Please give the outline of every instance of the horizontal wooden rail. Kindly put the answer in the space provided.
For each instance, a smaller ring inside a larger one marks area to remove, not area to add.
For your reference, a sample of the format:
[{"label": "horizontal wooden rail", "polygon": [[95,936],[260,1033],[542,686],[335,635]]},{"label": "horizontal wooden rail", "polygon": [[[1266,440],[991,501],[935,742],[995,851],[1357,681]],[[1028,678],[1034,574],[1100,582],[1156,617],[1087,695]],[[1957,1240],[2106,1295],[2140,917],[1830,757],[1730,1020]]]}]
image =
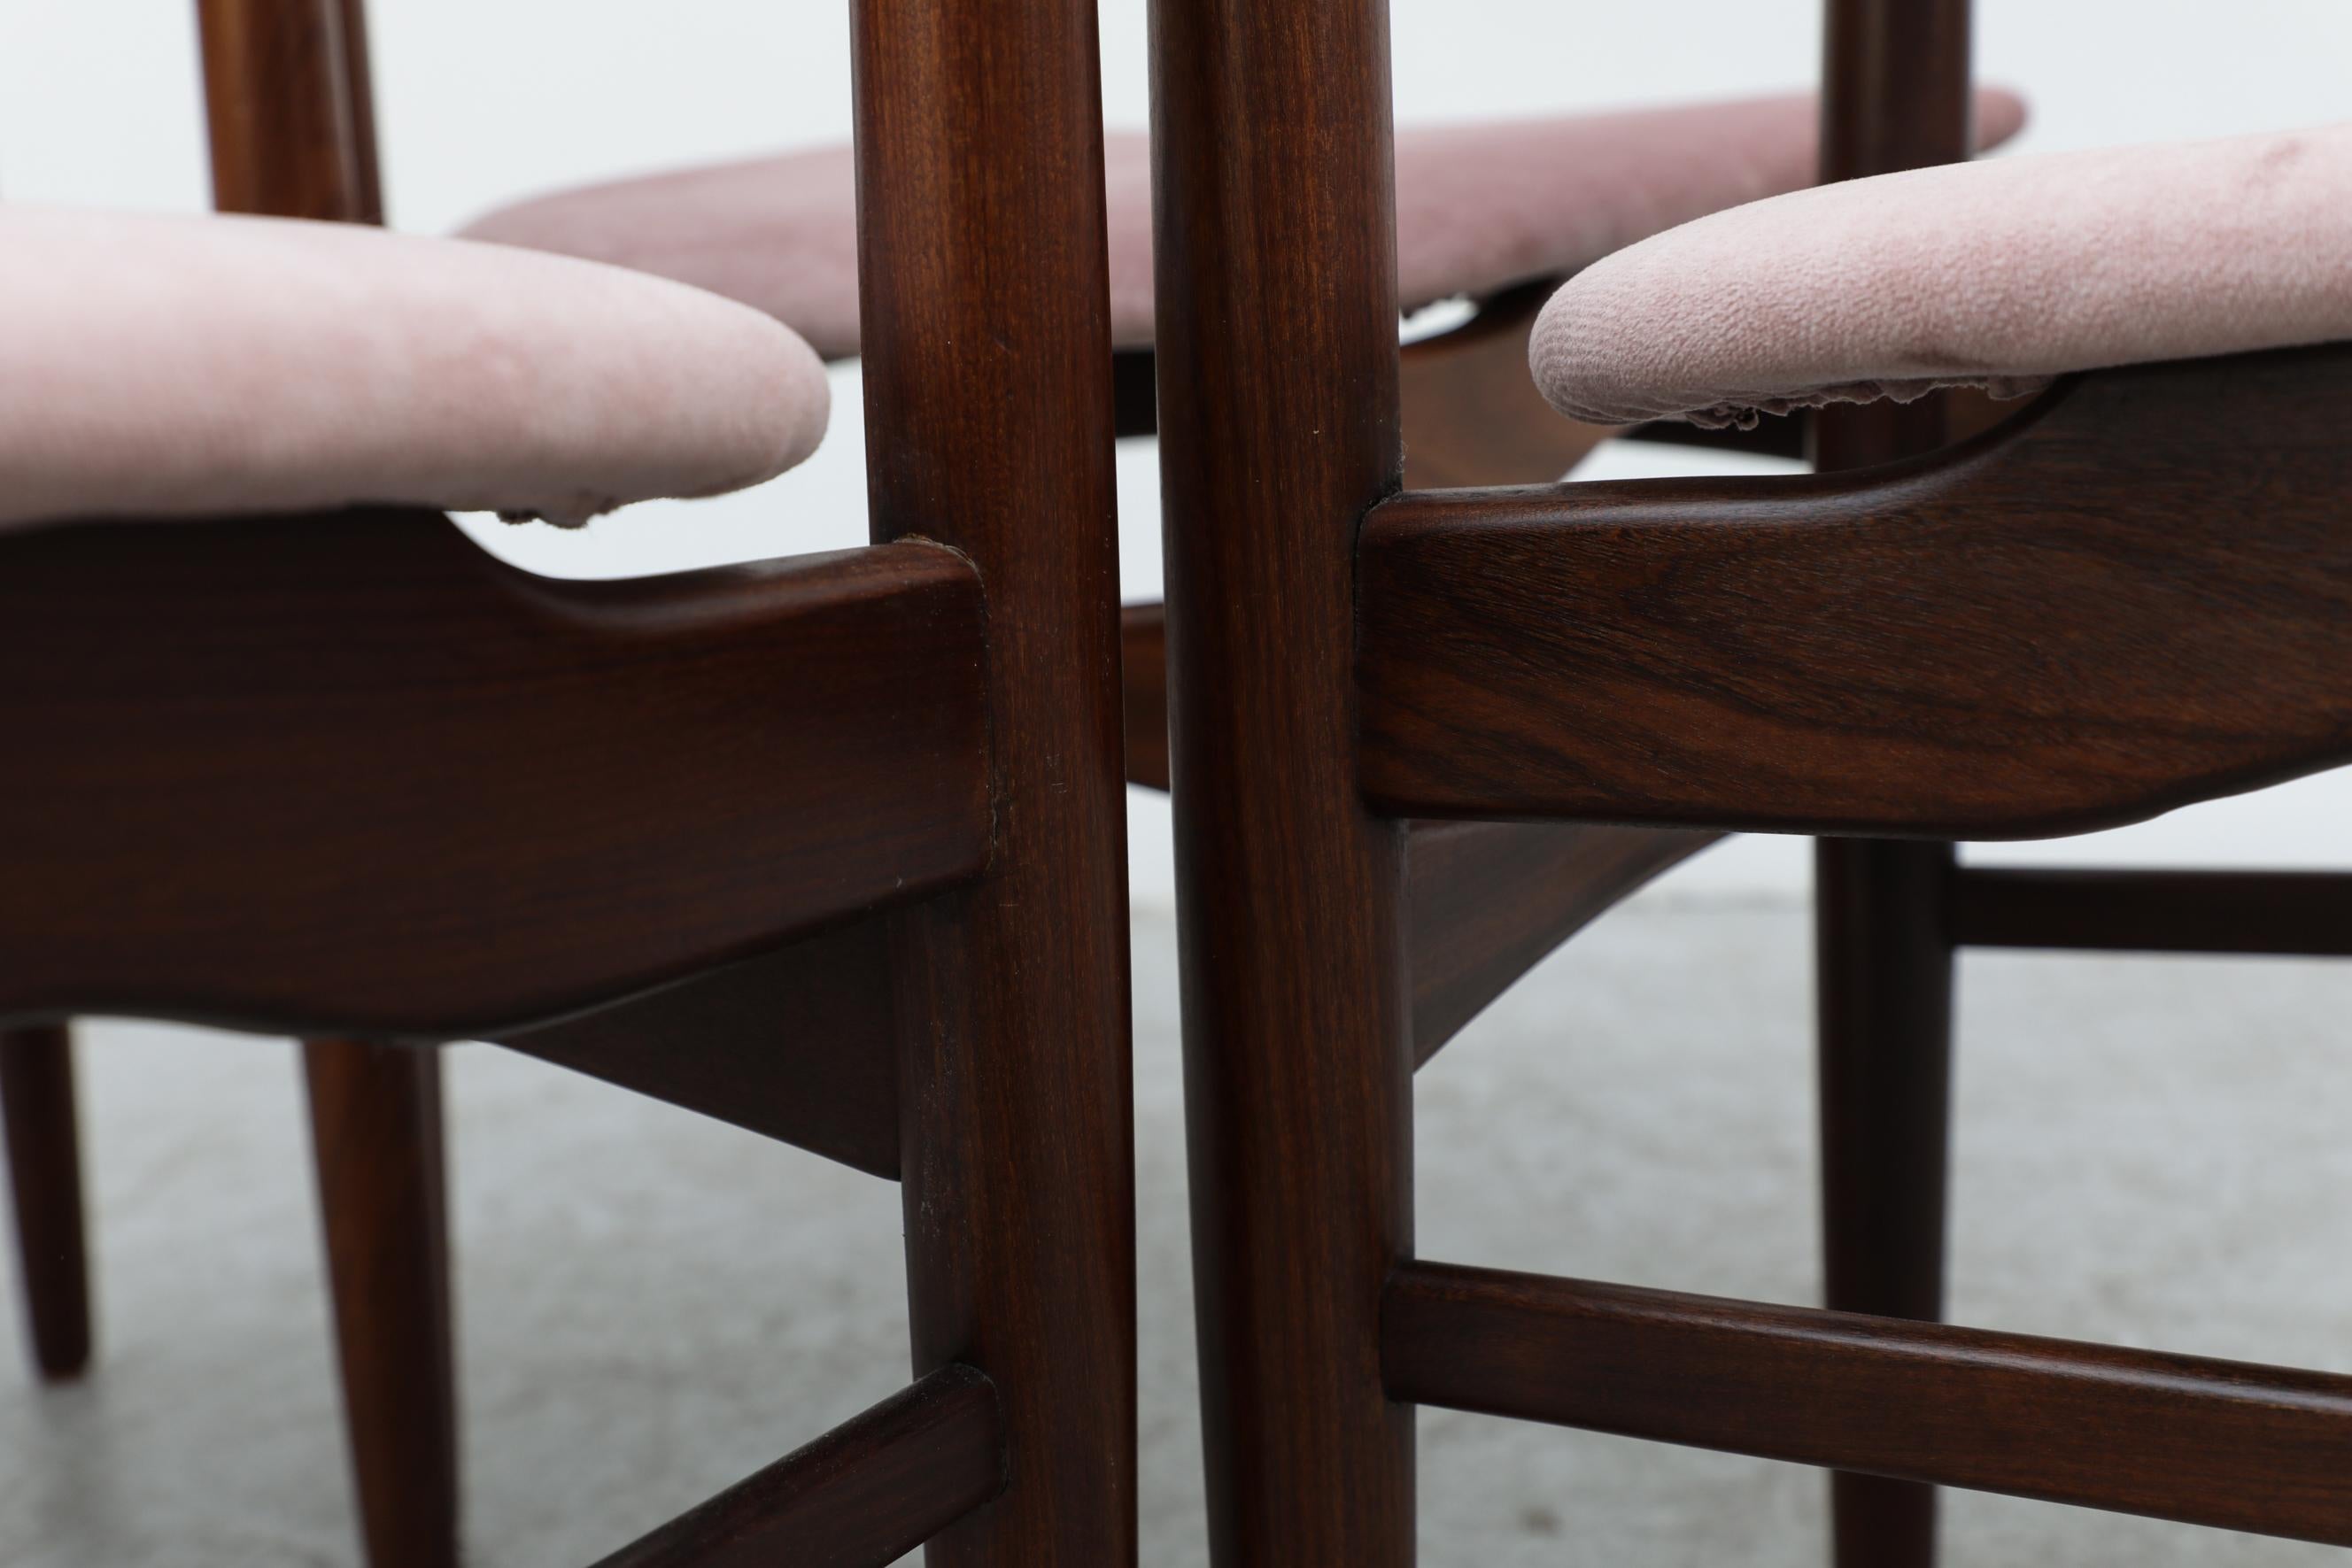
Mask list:
[{"label": "horizontal wooden rail", "polygon": [[2352,956],[2352,873],[2084,870],[1963,866],[1951,881],[1949,923],[1953,941],[1963,946],[2147,952]]},{"label": "horizontal wooden rail", "polygon": [[856,913],[965,881],[989,850],[982,591],[968,561],[919,542],[621,583],[551,581],[500,565],[435,513],[358,511],[278,520],[77,525],[0,537],[0,697],[14,743],[0,774],[0,1015],[111,1011],[317,1033],[493,1034],[761,950]]},{"label": "horizontal wooden rail", "polygon": [[1409,1401],[1818,1466],[2352,1546],[2352,1377],[1835,1312],[1428,1263],[1402,1267],[1385,1292],[1382,1339],[1384,1375],[1392,1396]]},{"label": "horizontal wooden rail", "polygon": [[594,1568],[768,1568],[787,1563],[798,1568],[881,1568],[999,1494],[1004,1486],[1006,1439],[996,1390],[986,1375],[966,1365],[951,1365],[929,1375],[596,1564]]},{"label": "horizontal wooden rail", "polygon": [[797,941],[777,951],[698,975],[636,998],[499,1040],[512,1049],[814,1152],[871,1174],[895,1179],[900,1175],[898,1079],[887,920],[874,915]]},{"label": "horizontal wooden rail", "polygon": [[1359,660],[1362,782],[1371,800],[1396,817],[1573,818],[1633,823],[1944,838],[2030,837],[2112,825],[2352,758],[2352,350],[2341,345],[2078,377],[2003,426],[1929,459],[1851,474],[1405,494],[1372,511],[1360,538]]}]

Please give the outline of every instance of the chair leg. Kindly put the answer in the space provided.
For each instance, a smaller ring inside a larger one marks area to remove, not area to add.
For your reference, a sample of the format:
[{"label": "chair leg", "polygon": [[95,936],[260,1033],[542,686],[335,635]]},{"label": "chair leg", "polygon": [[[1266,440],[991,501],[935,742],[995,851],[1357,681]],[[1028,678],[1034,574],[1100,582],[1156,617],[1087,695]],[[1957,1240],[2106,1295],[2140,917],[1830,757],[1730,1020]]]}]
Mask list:
[{"label": "chair leg", "polygon": [[[1954,957],[1944,911],[1955,858],[1951,845],[1824,840],[1817,847],[1817,918],[1822,1156],[1826,1304],[1835,1309],[1929,1321],[1942,1317]],[[1837,1568],[1928,1568],[1936,1555],[1937,1495],[1931,1486],[1842,1473],[1832,1476],[1832,1560]]]},{"label": "chair leg", "polygon": [[352,1455],[368,1561],[376,1568],[454,1568],[458,1560],[458,1472],[454,1342],[447,1251],[439,1052],[341,1040],[313,1040],[304,1047],[314,1147]]},{"label": "chair leg", "polygon": [[5,1106],[5,1134],[31,1351],[37,1372],[47,1382],[72,1380],[87,1369],[91,1349],[90,1314],[76,1097],[69,1032],[59,1025],[0,1030],[0,1104]]}]

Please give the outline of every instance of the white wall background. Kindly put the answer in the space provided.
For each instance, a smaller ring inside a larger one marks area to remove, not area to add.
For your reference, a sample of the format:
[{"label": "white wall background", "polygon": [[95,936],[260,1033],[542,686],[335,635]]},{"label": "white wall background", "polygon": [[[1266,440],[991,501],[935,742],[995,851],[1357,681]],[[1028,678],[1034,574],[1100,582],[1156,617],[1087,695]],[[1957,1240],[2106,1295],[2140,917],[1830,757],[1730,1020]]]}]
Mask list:
[{"label": "white wall background", "polygon": [[[378,89],[394,223],[411,231],[445,230],[489,204],[549,185],[847,135],[846,5],[837,0],[394,0],[373,6]],[[2339,0],[1979,0],[1979,72],[2027,92],[2035,114],[2020,151],[2210,135],[2342,120],[2352,108],[2352,5]],[[1528,0],[1394,0],[1394,70],[1399,121],[1559,110],[1811,85],[1817,67],[1819,7],[1809,0],[1667,6]],[[0,192],[17,199],[188,211],[206,204],[190,0],[0,0]],[[815,461],[760,491],[716,501],[638,507],[580,536],[469,522],[485,547],[534,570],[566,576],[629,575],[855,543],[864,539],[860,403],[855,367],[837,371],[835,427]],[[2083,841],[1971,851],[1979,858],[2241,864],[2352,864],[2352,769]],[[1751,838],[1693,862],[1678,884],[1729,892],[1798,893],[1808,872],[1803,841]],[[1107,0],[1102,11],[1106,112],[1112,123],[1141,126],[1147,116],[1143,0]],[[1130,442],[1120,456],[1125,588],[1129,599],[1156,597],[1160,584],[1150,444]],[[1165,901],[1170,892],[1164,804],[1139,796],[1134,819],[1137,898]],[[1694,470],[1691,459],[1627,449],[1585,471],[1591,476]]]}]

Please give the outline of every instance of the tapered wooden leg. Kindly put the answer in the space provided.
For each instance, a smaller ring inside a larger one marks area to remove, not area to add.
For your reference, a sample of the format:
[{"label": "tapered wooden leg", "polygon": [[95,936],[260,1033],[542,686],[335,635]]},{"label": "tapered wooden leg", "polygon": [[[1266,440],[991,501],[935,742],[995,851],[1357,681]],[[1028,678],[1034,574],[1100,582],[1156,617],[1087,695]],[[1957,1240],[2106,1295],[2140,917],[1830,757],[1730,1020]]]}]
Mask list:
[{"label": "tapered wooden leg", "polygon": [[36,1368],[46,1381],[77,1378],[87,1367],[92,1343],[76,1099],[69,1033],[62,1025],[0,1030],[0,1103],[5,1105],[5,1132],[30,1346]]},{"label": "tapered wooden leg", "polygon": [[[1826,1304],[1833,1309],[1931,1321],[1943,1312],[1953,960],[1944,906],[1956,857],[1950,845],[1823,840],[1817,849],[1820,1082]],[[1929,1486],[1842,1473],[1831,1477],[1834,1564],[1839,1568],[1927,1568],[1935,1557],[1937,1493]]]},{"label": "tapered wooden leg", "polygon": [[304,1047],[315,1153],[352,1461],[368,1560],[373,1568],[453,1568],[458,1559],[459,1491],[454,1343],[447,1251],[439,1057],[436,1051],[316,1040]]}]

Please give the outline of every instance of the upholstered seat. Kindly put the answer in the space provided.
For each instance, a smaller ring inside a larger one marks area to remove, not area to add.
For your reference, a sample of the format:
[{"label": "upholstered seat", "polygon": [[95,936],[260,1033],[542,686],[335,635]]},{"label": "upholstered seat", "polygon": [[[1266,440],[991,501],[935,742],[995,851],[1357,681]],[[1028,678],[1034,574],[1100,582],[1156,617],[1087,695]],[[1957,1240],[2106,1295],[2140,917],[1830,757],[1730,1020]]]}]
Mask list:
[{"label": "upholstered seat", "polygon": [[[1796,188],[1813,179],[1820,110],[1811,96],[1794,96],[1622,113],[1408,130],[1398,134],[1395,155],[1401,296],[1409,307],[1570,272],[1631,242],[1717,209]],[[670,277],[755,305],[792,325],[829,358],[855,354],[857,345],[854,183],[849,149],[835,147],[637,178],[554,193],[491,213],[467,228],[469,236],[596,259]],[[1153,329],[1149,142],[1142,135],[1112,133],[1106,141],[1112,334],[1119,346],[1149,345]],[[2024,114],[2015,95],[1987,90],[1977,105],[1981,139],[1989,145],[2014,134]]]},{"label": "upholstered seat", "polygon": [[345,225],[247,218],[140,216],[0,205],[0,526],[78,517],[163,517],[295,511],[373,502],[494,510],[572,524],[634,499],[714,493],[761,482],[807,457],[825,428],[828,392],[820,361],[800,338],[757,311],[670,282],[566,258]]},{"label": "upholstered seat", "polygon": [[1799,192],[1706,217],[1624,250],[1567,282],[1543,310],[1530,340],[1530,366],[1547,399],[1570,417],[1605,423],[1674,417],[1702,424],[1752,423],[1759,413],[1886,397],[1907,401],[1938,386],[1967,385],[2022,396],[2067,371],[2352,339],[2352,124],[2198,143],[2104,150],[1946,166]]}]

